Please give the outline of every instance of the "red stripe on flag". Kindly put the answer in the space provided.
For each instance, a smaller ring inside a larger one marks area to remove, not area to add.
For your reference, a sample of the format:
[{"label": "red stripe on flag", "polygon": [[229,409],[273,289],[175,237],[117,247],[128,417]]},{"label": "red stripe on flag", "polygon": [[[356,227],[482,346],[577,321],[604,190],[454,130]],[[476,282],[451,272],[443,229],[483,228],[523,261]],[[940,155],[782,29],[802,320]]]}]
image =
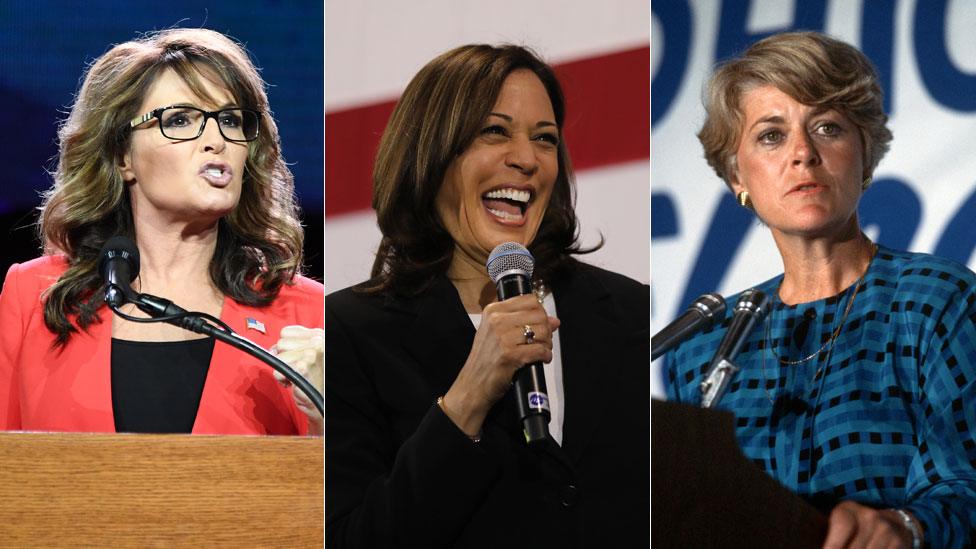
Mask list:
[{"label": "red stripe on flag", "polygon": [[[575,169],[580,170],[648,158],[650,143],[650,46],[637,48],[554,66],[566,93],[567,115],[563,130]],[[368,209],[371,201],[372,187],[372,165],[382,132],[395,105],[395,100],[355,108],[329,112],[325,116],[325,212],[327,216]]]},{"label": "red stripe on flag", "polygon": [[584,169],[649,158],[650,140],[650,53],[649,46],[559,65],[554,67],[566,94],[567,116],[563,131],[569,147],[574,169]]},{"label": "red stripe on flag", "polygon": [[324,123],[325,205],[325,215],[333,215],[370,208],[372,194],[372,169],[377,147],[387,122],[395,106],[395,100],[326,114]]}]

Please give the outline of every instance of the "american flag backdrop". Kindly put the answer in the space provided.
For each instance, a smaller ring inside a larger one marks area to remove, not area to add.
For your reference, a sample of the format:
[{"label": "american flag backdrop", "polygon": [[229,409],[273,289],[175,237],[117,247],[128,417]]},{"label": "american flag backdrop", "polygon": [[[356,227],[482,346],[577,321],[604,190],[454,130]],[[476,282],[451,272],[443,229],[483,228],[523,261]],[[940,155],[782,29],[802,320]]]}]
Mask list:
[{"label": "american flag backdrop", "polygon": [[577,207],[583,243],[594,244],[602,233],[606,246],[583,259],[644,282],[649,282],[650,112],[650,7],[647,1],[627,0],[571,4],[552,0],[533,2],[502,0],[489,3],[431,0],[422,2],[327,2],[325,8],[325,284],[327,293],[366,279],[380,237],[370,205],[372,164],[379,139],[400,92],[419,69],[438,54],[465,43],[513,43],[531,47],[556,68],[567,97],[567,118],[564,133],[577,174]]}]

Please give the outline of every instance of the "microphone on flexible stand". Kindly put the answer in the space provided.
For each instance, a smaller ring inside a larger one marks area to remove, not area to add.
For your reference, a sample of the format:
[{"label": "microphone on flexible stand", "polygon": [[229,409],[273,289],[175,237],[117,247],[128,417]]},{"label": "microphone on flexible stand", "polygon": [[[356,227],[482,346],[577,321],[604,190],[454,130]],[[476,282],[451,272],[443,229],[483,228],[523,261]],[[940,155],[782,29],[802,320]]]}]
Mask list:
[{"label": "microphone on flexible stand", "polygon": [[756,289],[748,289],[740,295],[735,307],[732,321],[711,362],[705,379],[699,387],[703,395],[701,404],[702,408],[712,408],[717,404],[727,389],[732,377],[740,368],[732,362],[740,351],[751,331],[768,311],[769,298],[761,291]]},{"label": "microphone on flexible stand", "polygon": [[139,273],[140,267],[140,256],[137,248],[129,238],[122,236],[114,236],[105,242],[100,252],[98,263],[98,272],[106,283],[105,300],[110,306],[118,307],[127,302],[137,302],[137,296],[131,288],[131,283]]},{"label": "microphone on flexible stand", "polygon": [[[116,315],[133,322],[166,322],[197,333],[208,335],[261,360],[279,372],[307,395],[321,414],[323,410],[323,398],[320,392],[292,368],[260,346],[235,332],[226,323],[211,315],[199,312],[189,312],[168,300],[148,294],[134,292],[130,285],[138,274],[140,266],[138,249],[130,238],[122,236],[115,236],[106,241],[101,250],[98,262],[99,273],[106,282],[105,301]],[[152,318],[148,319],[133,317],[121,311],[119,306],[130,301]]]},{"label": "microphone on flexible stand", "polygon": [[[551,417],[543,365],[540,361],[522,366],[516,373],[513,381],[518,413],[526,441],[532,443],[544,440],[549,436],[548,424]],[[506,242],[495,247],[490,254],[486,265],[489,276],[496,285],[499,301],[522,295],[533,293],[531,279],[534,268],[534,259],[530,252],[522,245],[514,242]]]},{"label": "microphone on flexible stand", "polygon": [[651,342],[652,355],[650,360],[654,360],[691,335],[712,325],[714,321],[724,315],[726,308],[726,302],[719,293],[708,293],[700,296],[687,308],[685,312],[653,336]]},{"label": "microphone on flexible stand", "polygon": [[130,286],[140,271],[140,257],[138,249],[130,238],[118,235],[111,238],[103,244],[98,261],[99,272],[106,284],[105,301],[114,310],[126,303],[132,303],[152,318],[173,324],[191,331],[212,336],[216,328],[204,321],[204,316],[192,314],[166,299],[143,293],[136,293]]}]

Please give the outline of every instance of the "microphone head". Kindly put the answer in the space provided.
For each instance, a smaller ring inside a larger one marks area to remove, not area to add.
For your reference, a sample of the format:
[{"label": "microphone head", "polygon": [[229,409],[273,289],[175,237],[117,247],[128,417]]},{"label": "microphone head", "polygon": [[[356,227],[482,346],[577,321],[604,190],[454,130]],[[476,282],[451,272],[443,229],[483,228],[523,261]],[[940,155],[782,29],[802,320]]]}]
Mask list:
[{"label": "microphone head", "polygon": [[726,303],[723,297],[717,293],[708,293],[700,296],[689,306],[689,310],[694,310],[702,314],[711,323],[716,319],[723,316],[726,310]]},{"label": "microphone head", "polygon": [[744,291],[740,295],[735,307],[735,312],[747,312],[756,315],[761,319],[768,311],[769,298],[765,293],[757,289],[752,288]]},{"label": "microphone head", "polygon": [[497,284],[500,279],[507,275],[514,274],[521,275],[531,279],[534,268],[534,259],[530,252],[521,244],[514,242],[505,242],[495,247],[490,254],[486,265],[488,273],[492,281]]},{"label": "microphone head", "polygon": [[109,261],[116,258],[120,258],[124,260],[130,265],[128,282],[132,282],[138,274],[140,269],[140,261],[138,249],[135,245],[132,240],[124,236],[114,236],[104,243],[100,252],[98,263],[98,270],[103,279],[107,279],[106,269]]}]

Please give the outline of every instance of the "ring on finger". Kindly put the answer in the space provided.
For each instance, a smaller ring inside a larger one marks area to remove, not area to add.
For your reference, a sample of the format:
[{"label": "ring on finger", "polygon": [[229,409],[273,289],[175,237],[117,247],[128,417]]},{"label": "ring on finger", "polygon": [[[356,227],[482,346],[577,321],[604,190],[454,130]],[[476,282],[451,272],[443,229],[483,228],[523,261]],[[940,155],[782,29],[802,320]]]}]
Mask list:
[{"label": "ring on finger", "polygon": [[525,340],[525,344],[532,344],[534,341],[535,332],[532,329],[530,325],[526,324],[523,328],[523,335]]}]

